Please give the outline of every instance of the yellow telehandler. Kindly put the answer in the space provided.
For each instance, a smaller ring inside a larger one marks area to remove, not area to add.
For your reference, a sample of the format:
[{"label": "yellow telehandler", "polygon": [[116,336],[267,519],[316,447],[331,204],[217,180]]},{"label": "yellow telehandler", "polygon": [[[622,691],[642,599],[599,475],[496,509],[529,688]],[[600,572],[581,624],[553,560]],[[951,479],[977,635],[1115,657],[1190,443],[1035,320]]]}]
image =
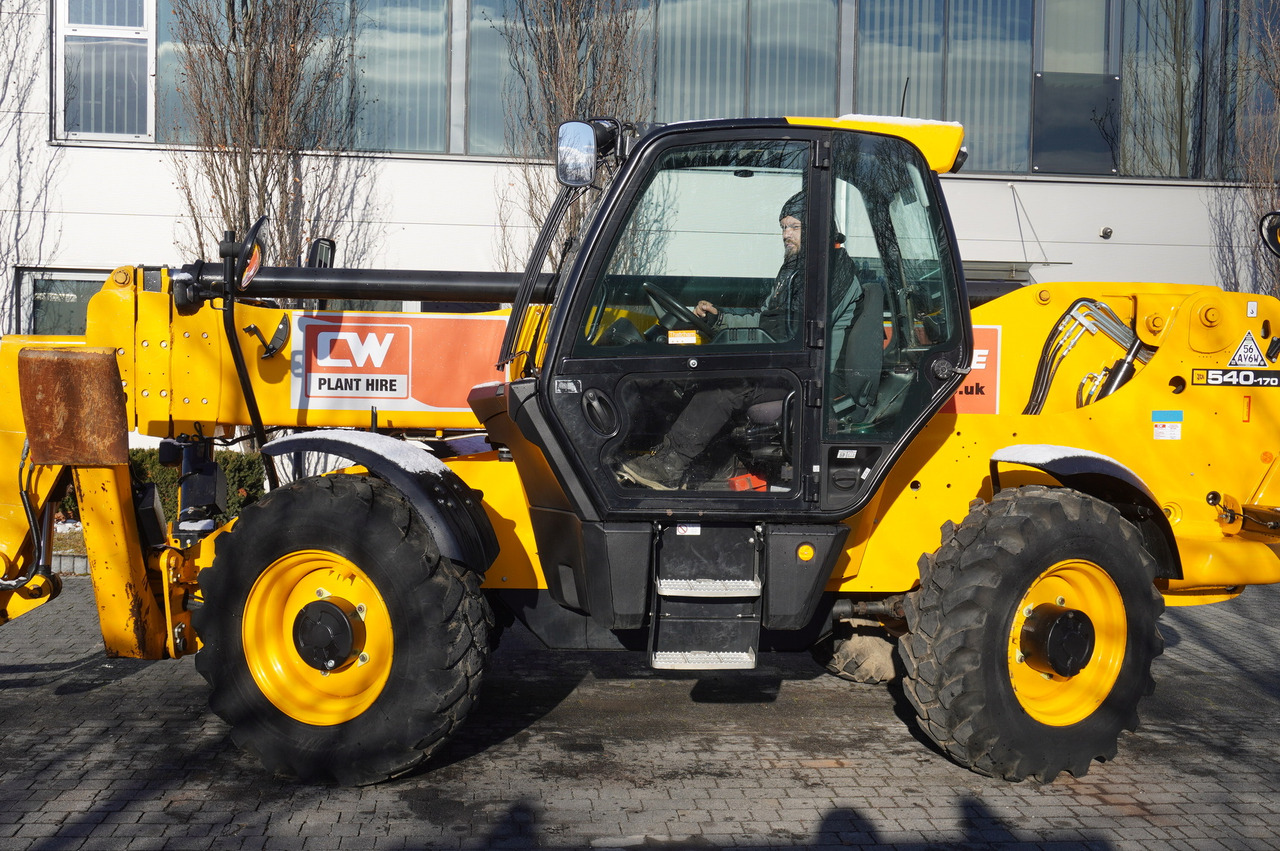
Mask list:
[{"label": "yellow telehandler", "polygon": [[[224,240],[218,262],[116,269],[90,304],[83,338],[5,336],[0,343],[0,460],[0,621],[16,617],[57,597],[50,557],[52,514],[70,483],[77,495],[106,652],[126,657],[194,657],[233,739],[272,769],[317,782],[370,783],[414,769],[447,741],[474,703],[498,630],[518,619],[549,647],[642,650],[656,669],[749,669],[762,651],[808,650],[825,642],[832,668],[863,679],[865,627],[894,637],[905,690],[924,732],[961,765],[1008,780],[1086,773],[1093,758],[1110,759],[1151,688],[1163,606],[1211,603],[1280,579],[1280,494],[1272,490],[1280,447],[1280,302],[1270,297],[1155,283],[1079,283],[1023,286],[971,309],[938,176],[961,165],[963,128],[950,123],[852,117],[688,122],[642,128],[602,119],[561,125],[556,163],[560,189],[523,275],[263,266],[255,228]],[[226,516],[226,480],[212,453],[245,429],[263,446],[269,492],[234,518]],[[153,487],[130,476],[129,432],[162,438],[161,460],[182,470],[177,517],[166,517]],[[422,301],[417,314],[293,307],[354,298]],[[590,202],[582,227],[553,253],[557,230],[572,204]],[[315,454],[347,459],[326,476],[286,476]],[[480,312],[432,309],[435,302],[482,303]]]}]

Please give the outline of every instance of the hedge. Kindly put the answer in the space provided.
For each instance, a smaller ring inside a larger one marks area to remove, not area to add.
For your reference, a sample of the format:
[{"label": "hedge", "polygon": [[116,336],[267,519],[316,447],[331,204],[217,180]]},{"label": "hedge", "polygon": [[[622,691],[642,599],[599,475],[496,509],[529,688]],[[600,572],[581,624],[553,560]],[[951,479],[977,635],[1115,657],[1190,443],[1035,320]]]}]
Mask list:
[{"label": "hedge", "polygon": [[[222,468],[228,483],[227,513],[224,519],[236,516],[243,507],[257,500],[264,492],[264,470],[259,454],[223,450],[215,452],[215,459]],[[137,480],[155,483],[167,518],[171,522],[176,520],[179,472],[176,468],[164,467],[159,464],[157,449],[130,449],[129,453],[131,472]],[[74,488],[61,503],[62,512],[69,517],[79,517]]]}]

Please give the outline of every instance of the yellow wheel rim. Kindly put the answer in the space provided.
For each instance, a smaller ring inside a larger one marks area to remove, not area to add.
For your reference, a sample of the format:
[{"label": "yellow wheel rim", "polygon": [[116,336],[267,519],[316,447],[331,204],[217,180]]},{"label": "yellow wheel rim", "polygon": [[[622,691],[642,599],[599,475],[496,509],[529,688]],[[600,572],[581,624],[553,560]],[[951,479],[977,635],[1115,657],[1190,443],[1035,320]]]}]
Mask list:
[{"label": "yellow wheel rim", "polygon": [[[266,698],[283,713],[300,722],[318,726],[338,725],[359,716],[377,699],[387,681],[391,668],[393,647],[392,628],[386,604],[371,579],[350,560],[330,552],[301,549],[275,560],[263,571],[249,593],[245,607],[242,631],[245,659],[251,675]],[[344,600],[357,607],[364,624],[364,639],[353,660],[331,672],[322,672],[306,663],[294,645],[293,629],[296,616],[308,603],[329,598]]]},{"label": "yellow wheel rim", "polygon": [[[1019,702],[1032,718],[1049,726],[1068,726],[1089,717],[1110,694],[1123,664],[1127,638],[1127,623],[1124,603],[1119,590],[1107,572],[1095,563],[1085,560],[1068,560],[1056,564],[1037,577],[1019,603],[1008,636],[1008,666],[1011,684]],[[1072,677],[1041,673],[1027,664],[1021,645],[1021,636],[1028,615],[1043,603],[1082,611],[1092,622],[1095,634],[1093,653],[1083,668]]]}]

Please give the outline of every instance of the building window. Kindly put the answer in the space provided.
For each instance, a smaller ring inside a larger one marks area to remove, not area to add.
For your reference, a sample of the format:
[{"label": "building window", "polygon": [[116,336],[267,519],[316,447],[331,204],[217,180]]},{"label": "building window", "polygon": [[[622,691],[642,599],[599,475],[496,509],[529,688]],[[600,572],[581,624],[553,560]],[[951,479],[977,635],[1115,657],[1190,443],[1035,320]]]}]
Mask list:
[{"label": "building window", "polygon": [[61,138],[148,141],[154,136],[153,103],[155,4],[149,0],[57,0],[58,39],[56,45],[56,82],[61,108],[57,114],[57,128]]},{"label": "building window", "polygon": [[[449,47],[451,25],[450,0],[368,0],[360,5],[360,15],[354,25],[356,66],[349,105],[356,131],[350,145],[356,151],[435,153],[447,150],[449,122]],[[172,0],[130,0],[158,6],[159,16],[157,96],[160,121],[156,142],[181,144],[194,142],[196,135],[184,123],[189,120],[177,90],[183,75],[184,46],[178,39]],[[344,26],[350,25],[350,18],[344,18]]]},{"label": "building window", "polygon": [[88,302],[102,287],[110,270],[73,269],[67,270],[19,267],[15,270],[18,296],[15,315],[11,321],[16,333],[65,336],[80,336],[85,334]]},{"label": "building window", "polygon": [[1275,6],[1186,0],[1118,0],[1123,6],[1122,94],[1122,132],[1119,146],[1120,172],[1126,175],[1218,179],[1231,175],[1237,128],[1243,117],[1237,80],[1256,63],[1245,35],[1248,28],[1242,17]]},{"label": "building window", "polygon": [[467,97],[467,149],[472,154],[501,154],[505,148],[506,100],[505,87],[511,74],[507,42],[502,29],[508,12],[505,0],[471,0],[468,39],[469,51]]},{"label": "building window", "polygon": [[940,0],[864,0],[859,4],[856,109],[865,114],[894,115],[940,119],[944,117],[943,92],[944,45],[946,28],[945,5]]},{"label": "building window", "polygon": [[1040,0],[1037,18],[1038,57],[1033,93],[1032,138],[1032,172],[1110,175],[1118,173],[1119,120],[1121,104],[1116,41],[1118,5],[1113,7],[1109,0]]},{"label": "building window", "polygon": [[450,29],[449,3],[445,0],[370,0],[364,6],[357,34],[357,53],[361,57],[357,100],[359,111],[359,147],[364,150],[407,152],[438,152],[446,150],[448,138],[448,45]]},{"label": "building window", "polygon": [[966,170],[1008,172],[1027,171],[1029,165],[1032,58],[1032,27],[1034,0],[864,0],[859,5],[859,50],[857,108],[860,112],[960,121],[965,126],[970,156]]},{"label": "building window", "polygon": [[838,9],[835,0],[665,0],[657,5],[657,119],[661,121],[751,116],[802,115],[835,115],[839,57]]},{"label": "building window", "polygon": [[968,168],[979,171],[1026,172],[1029,167],[1030,128],[1028,118],[1031,109],[1033,0],[951,0],[947,60],[947,82],[948,118],[962,123],[971,137],[983,143],[971,146]]},{"label": "building window", "polygon": [[[1231,174],[1239,107],[1236,80],[1247,53],[1240,17],[1253,7],[1216,0],[636,0],[645,20],[646,57],[635,62],[635,74],[652,83],[653,114],[620,117],[659,121],[789,115],[832,115],[846,111],[960,121],[966,127],[970,171],[1212,178]],[[500,155],[508,151],[509,87],[513,78],[505,34],[516,0],[368,0],[362,2],[352,86],[358,88],[355,148],[366,151]],[[55,136],[66,140],[179,144],[192,141],[177,101],[183,77],[183,49],[172,34],[173,0],[54,0]]]}]

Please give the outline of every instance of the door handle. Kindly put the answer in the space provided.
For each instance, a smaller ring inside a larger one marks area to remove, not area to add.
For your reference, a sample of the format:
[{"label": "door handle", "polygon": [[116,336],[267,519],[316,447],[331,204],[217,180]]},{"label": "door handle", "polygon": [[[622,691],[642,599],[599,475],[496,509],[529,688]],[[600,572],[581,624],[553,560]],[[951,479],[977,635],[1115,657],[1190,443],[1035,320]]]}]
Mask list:
[{"label": "door handle", "polygon": [[582,399],[582,406],[584,415],[591,428],[604,437],[611,437],[617,433],[618,427],[618,418],[616,410],[610,398],[606,394],[595,388],[589,388],[584,393]]}]

